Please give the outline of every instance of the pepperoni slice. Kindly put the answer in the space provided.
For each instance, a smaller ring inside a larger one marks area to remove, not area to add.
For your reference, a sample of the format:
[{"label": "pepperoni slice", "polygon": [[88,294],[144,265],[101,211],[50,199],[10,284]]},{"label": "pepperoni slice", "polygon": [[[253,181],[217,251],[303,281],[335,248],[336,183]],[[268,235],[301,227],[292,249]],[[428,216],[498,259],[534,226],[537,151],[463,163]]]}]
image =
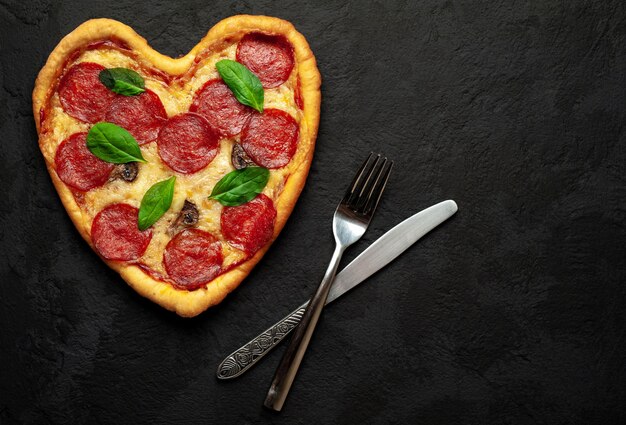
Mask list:
[{"label": "pepperoni slice", "polygon": [[235,207],[224,207],[221,214],[221,231],[228,243],[234,247],[244,251],[248,254],[253,254],[268,243],[272,238],[274,231],[274,226],[276,215],[276,210],[271,199],[263,194],[259,194],[256,198],[249,202]]},{"label": "pepperoni slice", "polygon": [[188,229],[177,234],[166,246],[163,257],[163,263],[169,276],[177,285],[189,290],[197,289],[212,280],[221,273],[223,258],[221,243],[210,233],[197,229]]},{"label": "pepperoni slice", "polygon": [[175,171],[186,174],[195,173],[208,165],[217,155],[219,138],[205,118],[200,115],[192,113],[186,113],[171,117],[160,130],[157,140],[159,154],[164,162]]},{"label": "pepperoni slice", "polygon": [[237,47],[236,56],[237,61],[243,64],[258,76],[264,88],[273,88],[278,86],[285,82],[289,77],[294,65],[293,48],[287,39],[282,36],[275,36],[258,33],[251,33],[244,36],[239,43]]},{"label": "pepperoni slice", "polygon": [[140,257],[145,251],[152,237],[152,230],[140,231],[138,227],[138,209],[123,203],[108,206],[99,212],[94,218],[91,229],[91,239],[98,253],[106,259],[124,261],[134,260]]},{"label": "pepperoni slice", "polygon": [[81,191],[87,191],[91,189],[102,185],[107,182],[108,178],[115,165],[103,161],[98,158],[89,151],[86,145],[86,139],[87,133],[76,133],[63,141],[57,149],[55,156],[55,165],[56,171],[60,179],[67,185]]},{"label": "pepperoni slice", "polygon": [[231,137],[241,132],[243,125],[254,109],[240,103],[222,80],[218,79],[214,79],[207,82],[201,89],[196,92],[193,102],[190,108],[190,112],[197,112],[206,118],[212,127],[218,131],[223,137]]},{"label": "pepperoni slice", "polygon": [[110,105],[116,94],[108,89],[99,81],[99,73],[106,68],[98,64],[89,62],[84,62],[73,66],[66,72],[60,82],[58,91],[61,105],[64,111],[71,116],[85,122],[91,123],[95,123],[103,120]]},{"label": "pepperoni slice", "polygon": [[291,159],[296,152],[299,130],[298,124],[292,116],[282,110],[274,109],[266,109],[263,114],[253,114],[242,130],[241,139],[242,147],[255,163],[264,167],[273,169],[282,167],[288,164]]},{"label": "pepperoni slice", "polygon": [[113,100],[105,117],[106,121],[116,124],[124,128],[130,132],[140,145],[154,141],[157,137],[160,129],[167,119],[167,115],[159,96],[150,90],[149,89],[137,96],[118,96]]}]

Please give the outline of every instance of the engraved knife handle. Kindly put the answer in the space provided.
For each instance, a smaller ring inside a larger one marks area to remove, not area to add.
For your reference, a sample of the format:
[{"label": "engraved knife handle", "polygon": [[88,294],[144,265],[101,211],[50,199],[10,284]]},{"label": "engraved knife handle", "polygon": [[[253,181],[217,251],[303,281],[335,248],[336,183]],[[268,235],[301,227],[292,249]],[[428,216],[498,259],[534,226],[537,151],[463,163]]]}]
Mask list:
[{"label": "engraved knife handle", "polygon": [[308,302],[306,302],[281,320],[235,351],[225,358],[218,367],[217,374],[217,378],[224,380],[234,378],[242,374],[254,365],[284,339],[291,331],[297,327],[306,309]]}]

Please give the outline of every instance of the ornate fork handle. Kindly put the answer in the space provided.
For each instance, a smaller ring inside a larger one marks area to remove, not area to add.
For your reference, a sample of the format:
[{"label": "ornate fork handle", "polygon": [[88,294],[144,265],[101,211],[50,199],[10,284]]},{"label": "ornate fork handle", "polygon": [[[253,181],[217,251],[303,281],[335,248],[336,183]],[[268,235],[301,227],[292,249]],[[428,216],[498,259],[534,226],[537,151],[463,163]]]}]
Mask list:
[{"label": "ornate fork handle", "polygon": [[288,335],[291,331],[297,327],[309,302],[306,302],[299,307],[284,318],[253,339],[243,346],[232,353],[222,361],[218,368],[217,375],[218,379],[230,379],[239,376],[252,366],[269,352]]}]

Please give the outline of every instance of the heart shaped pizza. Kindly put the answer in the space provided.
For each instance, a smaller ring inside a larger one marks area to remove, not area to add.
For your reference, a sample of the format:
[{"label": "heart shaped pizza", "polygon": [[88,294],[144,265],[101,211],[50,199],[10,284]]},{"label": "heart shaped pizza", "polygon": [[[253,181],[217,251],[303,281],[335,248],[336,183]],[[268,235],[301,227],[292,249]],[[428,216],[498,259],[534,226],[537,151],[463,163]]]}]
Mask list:
[{"label": "heart shaped pizza", "polygon": [[304,185],[312,159],[319,120],[321,80],[314,57],[304,37],[290,23],[278,18],[240,15],[220,21],[187,55],[174,60],[155,51],[127,25],[108,19],[89,20],[60,41],[37,78],[33,95],[33,110],[39,136],[39,144],[53,182],[67,212],[82,236],[106,263],[140,294],[184,317],[194,316],[220,301],[246,277],[282,229]]}]

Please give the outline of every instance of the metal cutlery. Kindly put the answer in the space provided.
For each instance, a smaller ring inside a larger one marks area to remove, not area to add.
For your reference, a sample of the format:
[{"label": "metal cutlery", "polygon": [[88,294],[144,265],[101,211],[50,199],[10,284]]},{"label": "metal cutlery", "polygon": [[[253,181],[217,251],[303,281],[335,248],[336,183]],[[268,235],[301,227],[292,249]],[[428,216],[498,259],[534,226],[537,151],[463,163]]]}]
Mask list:
[{"label": "metal cutlery", "polygon": [[294,334],[280,362],[265,400],[263,406],[276,411],[281,410],[315,329],[333,283],[339,263],[345,249],[360,239],[367,229],[379,202],[391,170],[393,163],[385,158],[381,160],[380,155],[370,154],[357,173],[352,183],[336,209],[333,219],[333,233],[335,238],[336,246],[325,275],[310,301]]},{"label": "metal cutlery", "polygon": [[[392,228],[374,242],[358,256],[337,275],[325,304],[330,303],[352,289],[388,264],[425,235],[456,213],[458,208],[455,202],[451,200],[447,200],[432,206],[406,219]],[[282,341],[298,325],[307,306],[308,300],[292,312],[241,347],[227,356],[218,366],[217,377],[224,380],[238,377],[247,371]]]}]

